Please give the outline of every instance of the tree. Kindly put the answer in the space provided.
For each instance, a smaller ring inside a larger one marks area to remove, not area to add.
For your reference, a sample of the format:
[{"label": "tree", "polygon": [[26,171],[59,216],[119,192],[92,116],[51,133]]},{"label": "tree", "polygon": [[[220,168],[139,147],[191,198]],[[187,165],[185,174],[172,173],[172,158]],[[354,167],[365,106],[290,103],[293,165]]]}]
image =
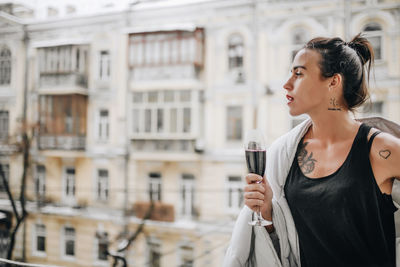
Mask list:
[{"label": "tree", "polygon": [[[2,164],[0,164],[0,181],[7,195],[9,200],[12,207],[13,219],[15,219],[12,224],[11,229],[10,227],[9,244],[7,254],[7,259],[11,259],[13,254],[15,243],[16,236],[20,227],[23,223],[27,217],[28,213],[26,209],[26,199],[25,195],[26,189],[27,174],[30,164],[30,159],[29,154],[31,143],[32,137],[31,139],[32,134],[30,134],[35,127],[29,127],[29,129],[25,126],[23,126],[21,133],[19,136],[18,141],[7,146],[11,148],[10,151],[21,154],[23,159],[22,166],[23,173],[20,182],[20,188],[18,197],[14,196],[11,190],[9,182],[6,178],[3,168]],[[18,202],[20,206],[20,210],[17,207]]]}]

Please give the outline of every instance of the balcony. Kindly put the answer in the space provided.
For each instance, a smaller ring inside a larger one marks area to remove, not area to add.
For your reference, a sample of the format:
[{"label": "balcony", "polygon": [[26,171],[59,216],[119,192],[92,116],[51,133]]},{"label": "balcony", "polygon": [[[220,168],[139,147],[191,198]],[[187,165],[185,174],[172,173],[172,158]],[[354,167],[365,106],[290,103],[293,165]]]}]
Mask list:
[{"label": "balcony", "polygon": [[88,85],[88,79],[86,75],[78,73],[41,73],[39,83],[40,81],[40,88],[45,88],[62,86],[65,88],[78,87],[87,89]]},{"label": "balcony", "polygon": [[76,136],[44,135],[40,135],[39,138],[39,149],[44,150],[84,150],[85,148],[85,144],[86,136]]},{"label": "balcony", "polygon": [[[151,213],[149,219],[152,220],[156,221],[173,222],[175,221],[175,215],[174,207],[173,205],[160,202],[155,202]],[[148,212],[150,211],[151,207],[151,203],[149,202],[137,202],[134,204],[133,211],[135,216],[142,219],[146,216],[148,216]]]},{"label": "balcony", "polygon": [[129,38],[129,56],[130,78],[131,82],[149,82],[169,80],[183,80],[196,81],[200,79],[204,64],[204,30],[199,27],[192,31],[180,30],[149,32],[131,34]]}]

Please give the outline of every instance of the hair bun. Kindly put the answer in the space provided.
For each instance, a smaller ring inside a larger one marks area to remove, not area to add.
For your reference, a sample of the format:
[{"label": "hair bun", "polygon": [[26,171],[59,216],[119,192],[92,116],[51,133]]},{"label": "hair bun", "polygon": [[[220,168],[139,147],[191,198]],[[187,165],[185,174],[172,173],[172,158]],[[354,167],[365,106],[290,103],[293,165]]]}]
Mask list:
[{"label": "hair bun", "polygon": [[358,33],[350,42],[346,43],[349,47],[355,50],[360,58],[363,65],[367,63],[370,60],[369,65],[373,62],[374,58],[374,54],[373,49],[369,41],[365,38],[361,36],[361,33]]}]

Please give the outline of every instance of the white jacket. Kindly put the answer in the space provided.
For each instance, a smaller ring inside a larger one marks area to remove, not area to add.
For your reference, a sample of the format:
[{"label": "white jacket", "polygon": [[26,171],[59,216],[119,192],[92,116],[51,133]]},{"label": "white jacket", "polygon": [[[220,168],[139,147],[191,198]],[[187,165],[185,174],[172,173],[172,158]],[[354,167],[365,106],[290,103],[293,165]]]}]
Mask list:
[{"label": "white jacket", "polygon": [[[255,227],[255,252],[256,262],[258,267],[300,267],[300,252],[297,232],[295,226],[284,192],[284,185],[292,163],[294,159],[298,144],[307,131],[311,124],[311,120],[308,119],[283,136],[276,140],[267,151],[267,156],[266,175],[269,183],[273,191],[273,201],[272,199],[273,211],[272,218],[280,243],[281,257],[281,261],[276,253],[269,235],[264,227]],[[224,259],[223,267],[239,267],[244,266],[249,254],[251,234],[251,227],[248,223],[252,215],[252,211],[245,205],[238,217],[234,227],[230,243]],[[400,243],[396,238],[397,252],[400,248]]]}]

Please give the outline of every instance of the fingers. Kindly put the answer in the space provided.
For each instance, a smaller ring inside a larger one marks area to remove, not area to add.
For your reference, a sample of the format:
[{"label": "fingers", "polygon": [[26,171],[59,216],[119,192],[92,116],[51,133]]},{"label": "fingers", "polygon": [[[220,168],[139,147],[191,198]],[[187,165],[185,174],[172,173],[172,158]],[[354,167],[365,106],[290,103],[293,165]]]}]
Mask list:
[{"label": "fingers", "polygon": [[263,181],[263,177],[259,175],[252,173],[250,173],[246,175],[246,180],[247,184],[259,183]]},{"label": "fingers", "polygon": [[263,207],[264,202],[263,200],[257,199],[245,199],[244,204],[254,211],[258,211],[258,210],[262,205]]},{"label": "fingers", "polygon": [[264,194],[256,191],[251,191],[253,192],[245,192],[244,194],[244,198],[247,199],[255,199],[264,200]]}]

